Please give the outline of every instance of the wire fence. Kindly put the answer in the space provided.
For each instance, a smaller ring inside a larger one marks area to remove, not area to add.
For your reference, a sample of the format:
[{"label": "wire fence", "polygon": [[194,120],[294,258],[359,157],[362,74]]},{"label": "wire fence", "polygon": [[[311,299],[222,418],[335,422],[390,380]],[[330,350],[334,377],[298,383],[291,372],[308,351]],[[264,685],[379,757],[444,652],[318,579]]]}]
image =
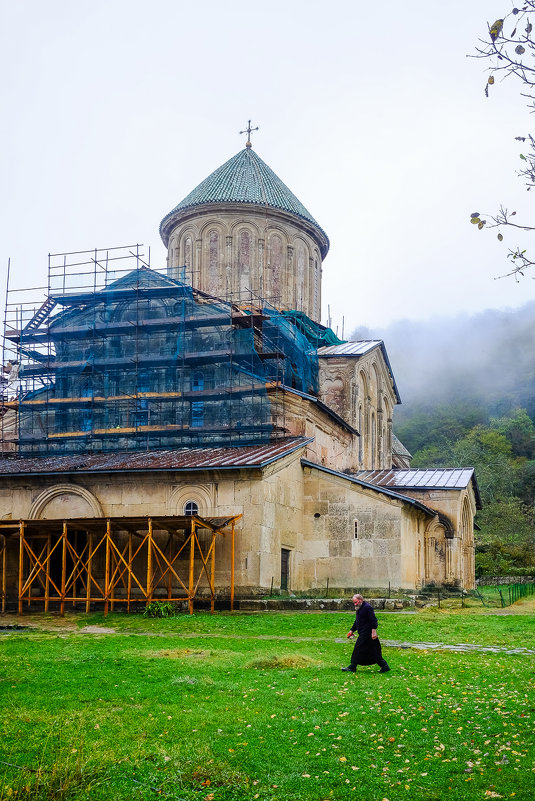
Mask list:
[{"label": "wire fence", "polygon": [[493,585],[487,585],[477,588],[473,591],[476,597],[481,601],[484,606],[504,608],[513,604],[522,599],[535,595],[535,581],[528,583],[515,583],[501,586]]}]

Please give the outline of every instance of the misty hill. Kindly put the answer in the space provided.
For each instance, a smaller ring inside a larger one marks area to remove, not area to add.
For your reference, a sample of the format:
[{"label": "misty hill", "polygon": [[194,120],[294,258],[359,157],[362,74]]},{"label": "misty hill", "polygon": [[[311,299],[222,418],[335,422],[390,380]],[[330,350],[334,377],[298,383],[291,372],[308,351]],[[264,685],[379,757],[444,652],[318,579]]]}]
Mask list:
[{"label": "misty hill", "polygon": [[[403,404],[395,410],[394,425],[396,432],[412,452],[424,446],[431,431],[422,430],[431,425],[443,425],[445,437],[456,438],[474,425],[488,422],[490,417],[502,416],[519,407],[525,408],[535,422],[535,302],[530,302],[519,309],[489,310],[473,316],[437,317],[428,321],[400,320],[383,329],[357,328],[351,335],[352,339],[382,338],[385,342]],[[421,425],[415,426],[417,419]]]}]

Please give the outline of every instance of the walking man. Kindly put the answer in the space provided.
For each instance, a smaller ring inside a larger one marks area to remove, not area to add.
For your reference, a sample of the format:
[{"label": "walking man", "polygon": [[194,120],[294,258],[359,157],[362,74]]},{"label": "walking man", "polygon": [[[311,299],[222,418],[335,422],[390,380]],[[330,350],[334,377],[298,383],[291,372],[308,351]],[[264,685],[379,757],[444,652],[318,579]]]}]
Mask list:
[{"label": "walking man", "polygon": [[358,637],[352,653],[351,662],[349,666],[342,668],[342,671],[355,673],[358,665],[366,665],[379,664],[381,673],[389,672],[390,668],[382,655],[380,642],[377,636],[378,621],[371,605],[365,601],[361,594],[355,594],[353,598],[356,614],[355,621],[346,637],[351,639],[356,629]]}]

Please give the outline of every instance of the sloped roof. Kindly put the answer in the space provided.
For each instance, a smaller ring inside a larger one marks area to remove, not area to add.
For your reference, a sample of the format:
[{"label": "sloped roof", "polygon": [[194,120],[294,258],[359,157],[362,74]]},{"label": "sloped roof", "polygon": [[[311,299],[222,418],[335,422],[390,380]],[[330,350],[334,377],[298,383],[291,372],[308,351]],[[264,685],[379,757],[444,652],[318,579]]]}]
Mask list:
[{"label": "sloped roof", "polygon": [[349,474],[337,471],[306,459],[302,458],[300,463],[305,467],[313,468],[318,470],[347,480],[352,483],[367,489],[373,490],[379,493],[417,508],[433,518],[436,514],[436,511],[411,497],[366,480],[361,477],[364,471],[354,474]]},{"label": "sloped roof", "polygon": [[370,352],[375,348],[383,344],[383,340],[359,340],[357,341],[347,341],[332,345],[322,347],[318,349],[318,355],[325,357],[352,356],[360,356]]},{"label": "sloped roof", "polygon": [[358,471],[354,475],[365,482],[394,490],[432,490],[465,489],[472,481],[478,507],[481,508],[481,502],[474,469],[470,468],[443,468],[415,469],[400,469],[365,471]]},{"label": "sloped roof", "polygon": [[410,459],[412,458],[412,454],[410,452],[403,444],[395,434],[392,434],[392,451],[397,455],[409,458]]},{"label": "sloped roof", "polygon": [[295,437],[254,446],[199,448],[186,448],[171,450],[101,454],[78,454],[32,458],[10,457],[0,458],[0,476],[26,475],[31,474],[116,472],[177,471],[216,469],[261,468],[288,455],[311,442],[311,438]]},{"label": "sloped roof", "polygon": [[160,235],[167,246],[166,223],[179,211],[207,204],[220,203],[243,203],[267,206],[289,212],[311,223],[321,234],[325,241],[325,254],[329,246],[328,237],[311,214],[291,191],[251,147],[246,147],[212,173],[194,189],[170,212],[164,217],[160,225]]},{"label": "sloped roof", "polygon": [[145,266],[134,269],[110,283],[101,291],[109,291],[118,290],[126,288],[140,288],[162,286],[180,286],[181,282],[165,274],[157,272]]},{"label": "sloped roof", "polygon": [[383,340],[358,340],[356,341],[347,341],[340,344],[320,347],[317,352],[319,357],[323,358],[348,357],[353,357],[358,358],[371,352],[376,348],[380,349],[392,379],[394,393],[398,404],[401,403],[401,400],[387,352]]}]

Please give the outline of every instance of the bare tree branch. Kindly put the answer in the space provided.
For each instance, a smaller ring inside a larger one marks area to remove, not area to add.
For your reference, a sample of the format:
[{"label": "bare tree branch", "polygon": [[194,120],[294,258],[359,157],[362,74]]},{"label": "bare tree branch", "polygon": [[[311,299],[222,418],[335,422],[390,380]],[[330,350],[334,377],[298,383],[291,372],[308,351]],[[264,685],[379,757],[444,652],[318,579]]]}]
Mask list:
[{"label": "bare tree branch", "polygon": [[[469,57],[488,60],[490,73],[485,88],[485,95],[488,96],[498,77],[503,81],[512,77],[520,81],[524,87],[534,87],[533,94],[529,91],[520,92],[520,96],[528,100],[527,108],[535,113],[535,68],[532,64],[535,57],[535,42],[532,36],[533,26],[530,20],[530,13],[535,17],[535,0],[526,0],[518,7],[514,6],[509,13],[498,19],[492,25],[487,22],[487,36],[479,40],[479,44]],[[511,220],[517,211],[509,212],[503,205],[497,212],[488,216],[489,220],[485,219],[478,213],[471,213],[471,223],[476,224],[479,230],[485,228],[499,228],[498,240],[504,240],[501,228],[514,228],[524,231],[535,231],[535,225],[522,224]],[[519,155],[525,165],[516,174],[524,181],[527,191],[531,190],[535,184],[535,140],[531,133],[526,136],[517,136],[516,140],[525,144],[525,151]],[[514,265],[513,269],[498,278],[514,276],[516,281],[525,276],[525,271],[531,269],[535,263],[525,255],[526,251],[518,247],[509,251],[507,257]]]}]

